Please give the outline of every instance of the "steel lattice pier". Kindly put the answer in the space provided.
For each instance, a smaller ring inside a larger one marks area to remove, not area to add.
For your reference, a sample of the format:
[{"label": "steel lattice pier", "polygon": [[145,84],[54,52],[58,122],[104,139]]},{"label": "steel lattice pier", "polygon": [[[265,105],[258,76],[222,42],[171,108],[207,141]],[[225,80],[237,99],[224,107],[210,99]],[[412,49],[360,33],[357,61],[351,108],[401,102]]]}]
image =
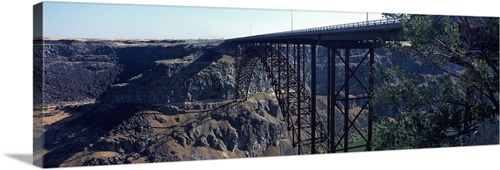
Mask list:
[{"label": "steel lattice pier", "polygon": [[[289,138],[292,142],[296,154],[332,153],[340,151],[347,152],[351,149],[365,147],[365,151],[371,150],[372,132],[372,107],[369,102],[373,91],[373,74],[374,48],[370,47],[359,62],[350,62],[350,48],[345,48],[342,54],[338,48],[328,48],[327,75],[327,90],[326,115],[318,114],[316,94],[316,71],[310,71],[310,75],[307,75],[305,69],[316,70],[317,45],[301,43],[253,43],[245,44],[243,48],[239,46],[241,58],[239,59],[237,71],[237,84],[240,98],[247,98],[249,85],[252,80],[252,74],[258,62],[262,64],[272,85],[285,121],[287,125]],[[360,96],[345,95],[350,93],[349,85],[357,82],[367,94]],[[369,70],[368,82],[364,82],[355,74],[365,62]],[[336,63],[344,66],[344,76],[343,81],[336,77]],[[356,101],[364,103],[361,108],[355,111],[350,106]],[[359,118],[364,116],[368,119],[362,129],[359,125]],[[356,136],[361,142],[352,146],[350,139]],[[341,88],[334,85],[339,81],[343,82]],[[306,68],[306,58],[310,59],[309,64]],[[306,83],[306,78],[310,78],[310,84]]]}]

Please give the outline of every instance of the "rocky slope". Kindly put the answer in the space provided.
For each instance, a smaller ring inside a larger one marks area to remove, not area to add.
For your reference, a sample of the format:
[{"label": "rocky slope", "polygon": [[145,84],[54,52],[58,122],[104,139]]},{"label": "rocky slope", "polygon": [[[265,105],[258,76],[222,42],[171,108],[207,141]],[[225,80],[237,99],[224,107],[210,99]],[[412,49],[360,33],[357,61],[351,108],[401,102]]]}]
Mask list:
[{"label": "rocky slope", "polygon": [[[282,120],[277,103],[264,74],[257,74],[251,90],[254,94],[245,101],[236,101],[234,58],[224,53],[217,47],[222,42],[197,40],[183,41],[172,41],[90,40],[86,39],[58,40],[45,39],[43,43],[35,41],[35,68],[35,75],[44,75],[43,79],[39,76],[35,76],[35,87],[43,87],[43,95],[33,95],[37,100],[34,117],[35,163],[47,167],[94,165],[191,160],[286,155],[293,154],[293,150],[287,138],[286,126]],[[36,72],[38,67],[43,69],[43,73]]]}]

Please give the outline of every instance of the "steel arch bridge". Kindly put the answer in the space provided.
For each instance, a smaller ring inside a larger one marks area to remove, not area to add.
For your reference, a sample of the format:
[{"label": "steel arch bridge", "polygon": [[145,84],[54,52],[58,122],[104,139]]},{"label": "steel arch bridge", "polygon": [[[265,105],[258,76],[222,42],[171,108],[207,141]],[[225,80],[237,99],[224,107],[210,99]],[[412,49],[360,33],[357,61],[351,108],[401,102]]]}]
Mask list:
[{"label": "steel arch bridge", "polygon": [[[385,41],[390,41],[401,31],[401,25],[398,20],[385,19],[379,20],[322,27],[237,38],[228,40],[236,50],[236,54],[240,57],[237,68],[237,86],[239,90],[239,98],[245,98],[248,94],[248,89],[252,79],[253,70],[259,61],[263,65],[272,85],[285,121],[287,125],[288,134],[296,154],[306,154],[348,152],[352,149],[362,148],[366,151],[372,150],[372,136],[373,106],[369,103],[372,97],[374,80],[373,74],[374,54],[375,49],[382,46]],[[317,52],[319,45],[327,49],[327,61],[326,114],[321,114],[318,109],[316,90],[317,75],[316,71],[317,59]],[[351,61],[353,49],[362,49],[366,51],[358,61]],[[352,92],[350,88],[355,83],[365,93],[360,95],[351,95]],[[368,73],[368,80],[358,77],[361,67],[367,67]],[[349,140],[355,136],[362,142],[353,143]],[[360,108],[356,109],[350,106],[356,102],[361,104]],[[339,78],[336,73],[343,73],[343,78]],[[342,65],[344,69],[337,69],[336,65]],[[306,70],[306,64],[310,71],[308,76]],[[366,117],[365,122],[359,117]],[[305,81],[310,78],[310,83]]]}]

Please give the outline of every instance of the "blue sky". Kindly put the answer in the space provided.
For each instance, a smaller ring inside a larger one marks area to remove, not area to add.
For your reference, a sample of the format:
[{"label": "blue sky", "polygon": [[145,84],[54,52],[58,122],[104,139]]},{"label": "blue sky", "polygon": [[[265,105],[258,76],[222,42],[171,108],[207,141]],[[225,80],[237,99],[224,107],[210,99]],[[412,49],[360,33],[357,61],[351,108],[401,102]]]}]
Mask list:
[{"label": "blue sky", "polygon": [[[291,30],[291,17],[293,12],[293,28],[298,29],[355,22],[366,20],[366,13],[326,12],[313,11],[283,10],[247,9],[223,8],[187,7],[173,6],[139,5],[84,3],[44,2],[44,37],[86,38],[110,38],[133,39],[215,39],[239,37],[252,35]],[[382,19],[381,13],[369,13],[369,20]]]}]

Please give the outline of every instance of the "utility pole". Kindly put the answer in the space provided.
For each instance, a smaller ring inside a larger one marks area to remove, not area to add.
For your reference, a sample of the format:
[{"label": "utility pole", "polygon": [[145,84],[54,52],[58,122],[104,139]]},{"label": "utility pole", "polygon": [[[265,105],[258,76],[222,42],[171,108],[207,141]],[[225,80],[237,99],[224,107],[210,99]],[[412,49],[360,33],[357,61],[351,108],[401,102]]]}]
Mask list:
[{"label": "utility pole", "polygon": [[250,24],[248,25],[250,29],[250,37],[252,34],[252,28],[253,24]]},{"label": "utility pole", "polygon": [[291,31],[293,31],[293,10],[291,10]]}]

